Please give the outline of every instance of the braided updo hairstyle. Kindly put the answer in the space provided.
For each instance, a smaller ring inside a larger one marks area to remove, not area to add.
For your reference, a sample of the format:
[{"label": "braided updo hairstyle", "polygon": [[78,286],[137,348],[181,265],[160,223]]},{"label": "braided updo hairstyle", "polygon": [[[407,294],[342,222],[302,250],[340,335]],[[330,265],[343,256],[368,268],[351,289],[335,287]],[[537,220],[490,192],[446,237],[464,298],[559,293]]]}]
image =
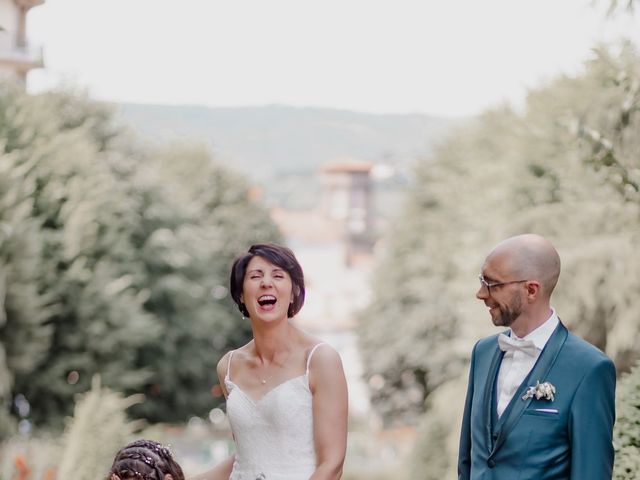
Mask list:
[{"label": "braided updo hairstyle", "polygon": [[151,440],[141,439],[130,443],[120,450],[116,455],[108,476],[106,480],[164,480],[166,474],[172,475],[173,480],[186,480],[181,467],[177,464],[169,450],[161,444]]}]

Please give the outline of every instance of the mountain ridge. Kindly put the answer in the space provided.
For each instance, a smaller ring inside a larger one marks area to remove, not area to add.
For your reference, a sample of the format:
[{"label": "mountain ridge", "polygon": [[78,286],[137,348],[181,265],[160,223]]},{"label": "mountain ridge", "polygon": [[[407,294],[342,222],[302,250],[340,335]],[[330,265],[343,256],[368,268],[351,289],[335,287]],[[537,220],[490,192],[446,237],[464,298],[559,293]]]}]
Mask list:
[{"label": "mountain ridge", "polygon": [[411,175],[410,170],[415,161],[429,155],[434,147],[450,130],[468,119],[462,118],[446,118],[415,113],[397,114],[375,114],[319,107],[293,107],[279,104],[263,106],[225,107],[218,108],[194,105],[151,105],[130,103],[118,105],[117,117],[147,141],[161,144],[173,140],[193,142],[210,146],[215,159],[236,171],[246,176],[263,191],[263,199],[267,205],[277,205],[292,209],[313,209],[320,193],[320,187],[316,173],[323,163],[341,157],[351,157],[386,166],[387,179],[374,178],[379,211],[393,211]]},{"label": "mountain ridge", "polygon": [[449,129],[465,119],[431,116],[418,113],[392,114],[365,113],[347,110],[317,107],[295,107],[279,104],[237,107],[210,107],[194,105],[154,105],[126,103],[118,105],[118,116],[145,138],[155,142],[176,139],[199,140],[211,146],[216,156],[242,170],[262,171],[262,175],[271,173],[278,175],[294,171],[313,171],[323,162],[339,156],[351,156],[377,163],[398,163],[405,164],[430,151]]}]

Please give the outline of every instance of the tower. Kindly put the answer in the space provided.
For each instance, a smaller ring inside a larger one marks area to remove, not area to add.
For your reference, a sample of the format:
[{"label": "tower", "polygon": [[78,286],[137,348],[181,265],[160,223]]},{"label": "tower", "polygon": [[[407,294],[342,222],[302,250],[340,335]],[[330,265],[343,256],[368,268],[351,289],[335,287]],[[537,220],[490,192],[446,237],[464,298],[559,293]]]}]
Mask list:
[{"label": "tower", "polygon": [[10,78],[21,84],[25,83],[27,74],[31,69],[43,67],[42,49],[30,46],[26,34],[26,19],[28,11],[33,7],[43,4],[45,0],[0,0],[0,36],[0,78]]},{"label": "tower", "polygon": [[339,158],[321,165],[320,178],[322,189],[321,211],[327,217],[341,224],[343,238],[347,245],[349,258],[358,253],[370,253],[373,242],[371,202],[371,179],[370,175],[373,165],[368,162],[352,158]]}]

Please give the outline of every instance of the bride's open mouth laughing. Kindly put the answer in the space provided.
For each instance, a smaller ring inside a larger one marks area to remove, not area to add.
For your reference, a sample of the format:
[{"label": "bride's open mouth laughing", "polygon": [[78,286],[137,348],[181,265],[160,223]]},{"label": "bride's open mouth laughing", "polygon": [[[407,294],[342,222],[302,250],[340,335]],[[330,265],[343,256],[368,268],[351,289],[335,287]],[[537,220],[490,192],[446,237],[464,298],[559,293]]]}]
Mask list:
[{"label": "bride's open mouth laughing", "polygon": [[259,297],[257,301],[259,305],[262,310],[270,311],[274,308],[277,301],[276,297],[272,295],[263,295]]}]

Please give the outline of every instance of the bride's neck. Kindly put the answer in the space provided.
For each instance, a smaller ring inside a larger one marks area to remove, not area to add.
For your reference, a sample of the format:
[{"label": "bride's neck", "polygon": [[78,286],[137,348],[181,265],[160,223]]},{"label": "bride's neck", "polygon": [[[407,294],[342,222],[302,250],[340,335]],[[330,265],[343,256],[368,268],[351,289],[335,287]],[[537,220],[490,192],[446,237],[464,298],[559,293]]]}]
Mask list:
[{"label": "bride's neck", "polygon": [[295,332],[295,328],[287,323],[272,329],[266,329],[254,332],[254,347],[256,355],[263,361],[270,361],[277,360],[277,357],[284,353],[288,353],[294,343]]}]

